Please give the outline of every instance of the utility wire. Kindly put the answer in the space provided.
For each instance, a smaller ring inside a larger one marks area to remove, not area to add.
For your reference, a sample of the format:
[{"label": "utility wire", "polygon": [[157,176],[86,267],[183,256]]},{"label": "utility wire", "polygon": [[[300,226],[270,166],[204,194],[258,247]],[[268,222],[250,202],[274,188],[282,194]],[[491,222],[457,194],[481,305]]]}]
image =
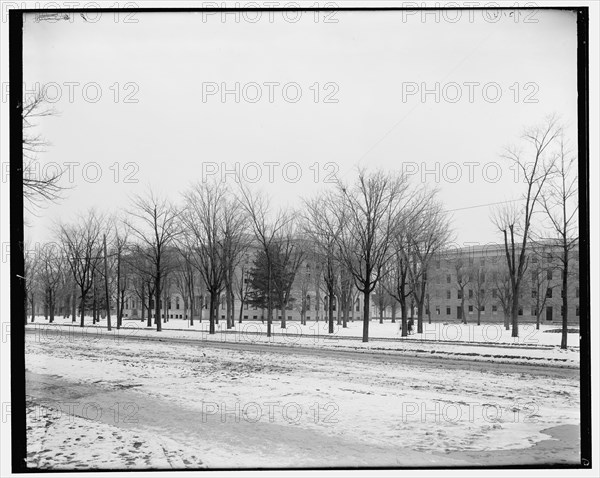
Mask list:
[{"label": "utility wire", "polygon": [[519,201],[522,199],[518,199],[508,200],[499,202],[483,204],[464,207],[447,210],[447,212],[451,212],[465,210],[476,208],[502,204]]}]

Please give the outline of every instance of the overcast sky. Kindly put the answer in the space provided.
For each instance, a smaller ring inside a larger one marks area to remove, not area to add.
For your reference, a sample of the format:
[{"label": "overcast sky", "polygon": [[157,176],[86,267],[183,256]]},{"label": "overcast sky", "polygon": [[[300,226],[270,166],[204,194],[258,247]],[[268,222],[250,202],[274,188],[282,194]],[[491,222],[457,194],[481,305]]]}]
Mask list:
[{"label": "overcast sky", "polygon": [[[490,207],[471,207],[518,198],[522,190],[509,166],[500,156],[504,147],[517,141],[524,126],[538,124],[550,113],[560,114],[575,142],[577,117],[576,16],[568,12],[538,11],[515,18],[508,11],[498,18],[485,18],[481,12],[462,12],[461,18],[409,15],[404,12],[337,12],[328,24],[324,15],[305,12],[298,18],[263,12],[262,17],[206,16],[199,13],[137,13],[128,24],[124,14],[49,22],[27,17],[24,29],[24,77],[27,88],[46,83],[59,115],[41,121],[37,130],[52,143],[41,162],[74,163],[72,184],[63,201],[27,218],[26,238],[34,242],[48,240],[53,221],[68,221],[92,206],[108,212],[127,207],[128,197],[151,186],[178,201],[179,193],[214,167],[237,164],[253,180],[258,171],[248,163],[261,165],[262,178],[254,185],[270,193],[275,205],[299,205],[298,198],[332,186],[324,181],[334,169],[341,180],[352,181],[357,165],[414,172],[412,179],[438,186],[446,208],[452,211],[457,242],[489,243],[500,239],[489,219]],[[232,90],[239,84],[239,103],[233,93],[221,98],[222,85]],[[269,181],[269,162],[275,162],[273,182]],[[423,98],[423,88],[433,91]],[[432,172],[423,178],[423,168]],[[434,95],[437,82],[440,98]],[[225,179],[235,187],[232,176]]]}]

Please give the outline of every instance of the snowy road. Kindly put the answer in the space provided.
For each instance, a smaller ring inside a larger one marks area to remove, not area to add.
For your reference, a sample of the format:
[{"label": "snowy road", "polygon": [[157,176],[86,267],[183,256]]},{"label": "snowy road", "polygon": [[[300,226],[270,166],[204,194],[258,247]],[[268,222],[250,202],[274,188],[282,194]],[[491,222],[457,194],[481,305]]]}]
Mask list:
[{"label": "snowy road", "polygon": [[[136,437],[134,444],[105,440],[103,446],[127,450],[158,443],[167,457],[176,457],[156,466],[198,466],[199,459],[208,468],[372,466],[442,466],[578,462],[579,387],[578,370],[547,367],[509,366],[511,370],[489,369],[489,365],[456,360],[451,366],[442,360],[340,351],[265,345],[202,343],[99,339],[94,341],[40,342],[27,333],[27,394],[32,403],[59,410],[79,427],[111,428],[102,436]],[[53,455],[65,442],[56,431],[54,437],[46,433],[43,454]],[[128,461],[121,462],[117,460],[99,467],[141,466]],[[63,468],[77,466],[76,459],[61,461]],[[71,442],[68,449],[76,454],[86,453]]]},{"label": "snowy road", "polygon": [[[167,343],[185,344],[202,348],[218,348],[230,350],[238,350],[253,351],[257,353],[267,353],[272,352],[296,355],[307,355],[315,357],[325,357],[344,361],[357,359],[378,362],[386,362],[419,365],[426,365],[431,368],[444,370],[453,369],[460,369],[486,372],[491,371],[497,371],[524,374],[546,375],[552,377],[579,378],[580,372],[579,367],[534,362],[530,364],[516,363],[505,363],[511,356],[501,355],[496,356],[506,361],[483,360],[470,360],[472,354],[463,351],[458,345],[454,357],[450,357],[446,354],[432,354],[424,355],[418,352],[429,352],[425,350],[393,350],[360,349],[343,346],[332,348],[297,346],[290,344],[286,344],[251,342],[231,342],[215,340],[204,340],[170,337],[164,338],[154,333],[150,335],[124,334],[117,339],[107,335],[96,334],[87,329],[71,328],[68,333],[70,339],[74,337],[93,336],[90,341],[102,340],[107,341],[144,341]],[[26,328],[26,333],[31,336],[35,335],[35,341],[52,341],[48,336],[55,336],[62,342],[65,338],[65,333],[57,328],[45,328],[41,337],[36,329]]]}]

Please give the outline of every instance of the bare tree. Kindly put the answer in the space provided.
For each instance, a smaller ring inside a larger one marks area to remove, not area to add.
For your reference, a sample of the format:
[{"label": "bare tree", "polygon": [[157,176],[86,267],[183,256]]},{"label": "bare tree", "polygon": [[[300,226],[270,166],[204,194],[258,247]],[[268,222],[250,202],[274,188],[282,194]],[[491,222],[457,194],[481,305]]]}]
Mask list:
[{"label": "bare tree", "polygon": [[186,202],[186,211],[182,216],[188,243],[193,251],[192,257],[194,265],[197,269],[203,280],[210,298],[209,311],[209,333],[214,335],[216,317],[220,296],[225,287],[225,278],[227,273],[228,263],[226,247],[224,236],[225,220],[225,214],[227,191],[224,185],[219,183],[204,183],[198,182],[185,194]]},{"label": "bare tree", "polygon": [[359,170],[357,180],[351,187],[338,182],[334,201],[324,205],[330,208],[336,218],[336,224],[342,225],[336,237],[341,259],[347,269],[352,273],[356,288],[362,292],[364,305],[363,324],[363,342],[368,342],[370,303],[370,295],[381,278],[384,265],[389,256],[392,239],[397,229],[397,220],[410,198],[408,184],[406,176],[393,173],[385,173],[381,171],[369,173],[365,170]]},{"label": "bare tree", "polygon": [[[269,204],[270,202],[267,197],[261,194],[253,194],[246,185],[240,182],[240,195],[239,199],[240,203],[249,216],[256,239],[265,255],[268,274],[269,291],[273,290],[272,278],[274,246],[280,240],[281,236],[288,224],[292,221],[292,217],[281,209],[272,216]],[[267,293],[267,337],[271,336],[272,321],[274,304],[272,298],[272,293]]]},{"label": "bare tree", "polygon": [[417,333],[423,333],[423,317],[428,280],[427,276],[432,258],[449,242],[451,235],[449,220],[441,202],[437,200],[437,190],[431,191],[424,190],[413,202],[411,209],[411,215],[407,235],[408,252],[410,263],[408,270],[412,286],[413,297],[417,307]]},{"label": "bare tree", "polygon": [[117,330],[122,326],[122,319],[124,310],[125,296],[128,287],[129,269],[125,256],[129,246],[129,227],[125,221],[115,218],[113,221],[112,246],[112,252],[115,280],[116,298]]},{"label": "bare tree", "polygon": [[60,236],[66,259],[74,279],[79,289],[80,297],[80,326],[84,328],[84,318],[87,295],[94,285],[95,272],[102,257],[101,240],[101,235],[104,225],[104,218],[92,209],[84,216],[80,216],[78,222],[73,224],[60,226]]},{"label": "bare tree", "polygon": [[27,315],[28,303],[31,308],[31,322],[35,322],[35,314],[36,294],[38,289],[39,275],[39,254],[34,251],[31,251],[27,242],[24,246],[24,266],[25,288],[25,323],[27,320]]},{"label": "bare tree", "polygon": [[518,179],[522,179],[525,185],[525,193],[520,203],[509,203],[496,209],[492,215],[492,221],[502,234],[503,238],[509,275],[511,282],[512,308],[511,312],[512,326],[512,337],[518,337],[518,321],[519,297],[524,275],[527,269],[528,259],[527,251],[534,213],[540,200],[542,192],[554,168],[554,157],[550,151],[552,146],[561,134],[561,128],[555,117],[549,117],[543,126],[528,129],[522,134],[522,139],[528,151],[524,152],[520,149],[512,148],[505,150],[504,158],[511,162]]},{"label": "bare tree", "polygon": [[40,272],[39,276],[40,284],[43,289],[45,294],[47,310],[49,314],[50,323],[54,322],[56,307],[56,302],[57,290],[63,278],[64,272],[63,264],[64,260],[60,250],[55,243],[47,243],[40,248],[39,255],[39,268]]},{"label": "bare tree", "polygon": [[154,283],[155,305],[155,315],[157,331],[162,331],[160,316],[160,303],[163,279],[167,272],[167,264],[165,260],[165,254],[167,249],[173,242],[180,232],[177,226],[177,221],[179,213],[173,204],[150,190],[143,196],[137,195],[132,198],[133,209],[129,213],[131,219],[128,223],[129,228],[138,241],[137,253],[143,256],[152,267],[152,278]]},{"label": "bare tree", "polygon": [[223,195],[222,216],[223,256],[225,269],[224,280],[226,299],[226,314],[227,328],[229,329],[235,326],[234,312],[235,296],[234,284],[235,280],[235,271],[244,257],[247,250],[251,243],[249,235],[246,232],[249,226],[249,221],[248,216],[238,200],[231,194]]},{"label": "bare tree", "polygon": [[549,223],[549,228],[557,238],[556,245],[562,250],[559,256],[562,278],[562,326],[561,349],[567,349],[568,310],[568,279],[571,272],[569,266],[573,249],[577,247],[579,242],[578,215],[578,186],[576,170],[577,166],[576,157],[567,147],[564,136],[560,136],[558,159],[554,164],[553,175],[542,192],[541,199],[542,206]]},{"label": "bare tree", "polygon": [[48,102],[44,94],[44,88],[40,87],[33,94],[25,96],[22,107],[23,131],[22,149],[23,153],[23,194],[31,211],[41,206],[46,200],[51,202],[59,200],[65,187],[59,184],[64,171],[54,164],[55,169],[45,168],[43,172],[48,174],[42,175],[42,169],[39,162],[39,155],[45,152],[50,143],[40,134],[34,132],[37,126],[37,121],[41,118],[56,115],[56,111]]},{"label": "bare tree", "polygon": [[[338,221],[338,217],[334,212],[334,203],[337,199],[332,193],[325,193],[310,200],[305,200],[302,226],[305,236],[313,243],[315,259],[322,265],[322,275],[326,289],[326,295],[331,298],[336,296],[336,287],[338,279],[339,265],[339,259],[336,254],[339,249],[337,239],[342,225]],[[333,300],[328,300],[328,333],[334,334],[333,311]],[[324,204],[329,204],[329,207],[324,207]]]}]

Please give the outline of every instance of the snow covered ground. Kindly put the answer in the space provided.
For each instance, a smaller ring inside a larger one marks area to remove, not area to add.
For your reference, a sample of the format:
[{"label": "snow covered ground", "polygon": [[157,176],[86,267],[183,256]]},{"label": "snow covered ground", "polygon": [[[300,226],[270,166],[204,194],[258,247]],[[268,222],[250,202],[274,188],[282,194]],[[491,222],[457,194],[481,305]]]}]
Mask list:
[{"label": "snow covered ground", "polygon": [[[287,329],[281,329],[279,323],[273,323],[273,337],[266,337],[266,325],[259,322],[248,322],[236,325],[235,329],[228,330],[222,320],[216,327],[216,334],[208,334],[208,323],[204,321],[191,327],[187,321],[174,319],[162,324],[163,329],[159,334],[154,327],[147,327],[145,322],[125,320],[122,330],[107,331],[105,320],[93,325],[90,319],[84,328],[60,317],[53,324],[49,324],[42,318],[33,323],[28,323],[27,328],[35,331],[36,340],[52,342],[78,340],[95,341],[106,335],[118,341],[120,337],[155,337],[158,333],[161,337],[203,341],[215,341],[256,344],[274,344],[295,347],[309,347],[359,350],[365,352],[372,350],[389,353],[408,353],[414,355],[429,355],[436,354],[447,358],[524,364],[531,363],[571,367],[579,367],[579,333],[569,333],[569,349],[560,350],[560,333],[547,332],[556,328],[541,326],[539,331],[532,324],[521,324],[519,337],[513,339],[501,324],[473,325],[434,323],[424,325],[424,333],[401,338],[397,324],[373,322],[369,323],[371,340],[366,343],[361,342],[362,326],[360,322],[349,323],[347,330],[336,326],[333,335],[328,334],[327,323],[315,322],[303,326],[297,322],[288,323]],[[60,338],[50,332],[62,329],[63,333]],[[84,340],[74,335],[81,332],[88,334]]]},{"label": "snow covered ground", "polygon": [[68,413],[68,408],[52,407],[30,401],[27,404],[27,427],[28,443],[27,466],[33,468],[63,470],[123,469],[140,470],[152,468],[164,469],[173,468],[181,469],[186,468],[198,469],[203,467],[202,461],[171,444],[169,439],[149,434],[139,434],[114,426]]},{"label": "snow covered ground", "polygon": [[[491,370],[444,367],[442,360],[437,368],[425,363],[404,364],[330,355],[294,354],[280,348],[271,352],[209,347],[210,343],[168,343],[169,335],[201,333],[164,331],[164,342],[117,340],[103,332],[92,340],[42,340],[34,333],[27,334],[26,367],[32,378],[27,384],[32,403],[65,409],[66,402],[75,402],[69,410],[85,421],[72,435],[57,423],[57,432],[45,435],[43,445],[34,445],[51,451],[51,455],[37,464],[51,467],[64,460],[54,452],[68,447],[80,461],[89,459],[90,450],[66,439],[77,435],[114,437],[100,456],[109,461],[115,449],[129,453],[132,444],[143,442],[144,450],[130,460],[124,455],[125,467],[136,468],[158,444],[178,459],[177,463],[202,463],[209,468],[339,466],[451,466],[532,463],[578,462],[578,452],[553,439],[553,430],[563,425],[576,437],[579,423],[579,379]],[[113,421],[115,404],[129,404],[128,420]],[[30,436],[39,438],[40,429],[33,426]],[[89,405],[106,413],[91,413]],[[438,346],[461,348],[451,344],[432,344]],[[102,466],[97,456],[92,466]],[[497,450],[497,456],[482,455]]]},{"label": "snow covered ground", "polygon": [[[559,331],[561,327],[559,323],[551,325],[542,323],[537,331],[535,324],[527,323],[519,324],[519,337],[511,337],[512,331],[506,330],[502,323],[483,323],[479,326],[474,323],[462,324],[455,320],[453,321],[428,323],[424,321],[422,334],[413,333],[403,340],[434,341],[497,345],[501,344],[525,346],[560,346],[561,334],[553,331]],[[279,321],[274,321],[272,325],[274,334],[286,334],[289,338],[296,335],[307,338],[319,339],[328,335],[328,323],[321,320],[320,322],[309,321],[305,326],[296,321],[288,321],[286,329],[282,329]],[[381,325],[378,319],[372,319],[369,324],[369,337],[377,339],[401,339],[400,321],[393,323],[388,319]],[[170,319],[162,327],[166,329],[191,330],[208,332],[209,325],[208,320],[194,321],[194,325],[190,326],[189,320],[177,319]],[[348,322],[347,329],[334,323],[334,337],[344,338],[349,337],[362,338],[362,321]],[[266,324],[259,321],[245,321],[241,324],[236,322],[235,329],[240,335],[250,336],[257,333],[262,334],[266,333]],[[569,327],[572,332],[568,334],[568,345],[575,348],[579,347],[578,327]],[[125,319],[124,323],[136,327],[145,328],[145,321]],[[58,316],[55,320],[56,324],[73,324],[72,320]],[[221,320],[216,325],[217,332],[227,331],[225,321]],[[48,323],[44,318],[37,316],[35,323]],[[86,317],[85,326],[92,326],[92,317]],[[96,326],[106,327],[106,319],[102,319]],[[79,316],[74,324],[79,325]],[[111,320],[114,327],[115,318]],[[416,323],[413,331],[416,332]]]}]

